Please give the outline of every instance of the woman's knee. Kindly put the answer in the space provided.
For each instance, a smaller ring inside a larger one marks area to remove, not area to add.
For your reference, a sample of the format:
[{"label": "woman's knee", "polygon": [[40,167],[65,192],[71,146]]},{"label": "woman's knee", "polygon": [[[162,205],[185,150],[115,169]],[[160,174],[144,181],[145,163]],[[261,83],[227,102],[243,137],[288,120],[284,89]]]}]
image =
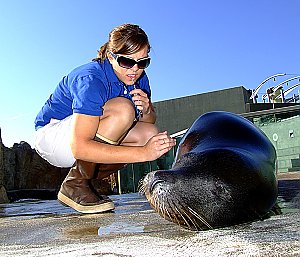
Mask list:
[{"label": "woman's knee", "polygon": [[136,142],[137,145],[145,145],[149,140],[151,138],[159,132],[157,127],[153,124],[149,123],[139,122],[136,127],[135,133],[134,134],[134,138]]},{"label": "woman's knee", "polygon": [[135,109],[133,104],[129,99],[122,97],[119,97],[111,99],[103,106],[104,111],[104,115],[102,115],[106,118],[109,118],[112,122],[116,122],[119,125],[126,125],[131,126],[135,118]]},{"label": "woman's knee", "polygon": [[157,127],[153,124],[149,123],[145,123],[146,125],[146,126],[142,131],[143,136],[147,141],[155,135],[159,133],[159,131]]}]

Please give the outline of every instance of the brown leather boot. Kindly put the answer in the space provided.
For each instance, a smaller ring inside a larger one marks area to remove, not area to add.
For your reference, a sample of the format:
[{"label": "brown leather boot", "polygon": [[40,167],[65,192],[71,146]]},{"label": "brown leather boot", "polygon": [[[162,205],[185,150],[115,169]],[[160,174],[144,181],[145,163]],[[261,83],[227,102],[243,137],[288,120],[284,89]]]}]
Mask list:
[{"label": "brown leather boot", "polygon": [[99,164],[96,170],[96,178],[100,180],[107,177],[112,174],[116,173],[119,169],[120,170],[126,166],[128,165],[126,164]]},{"label": "brown leather boot", "polygon": [[98,213],[113,210],[114,206],[113,202],[108,198],[102,199],[94,193],[90,186],[90,181],[94,176],[96,165],[95,163],[88,162],[80,160],[76,160],[76,166],[72,167],[69,172],[62,184],[60,190],[58,194],[58,200],[64,204],[74,209],[79,212],[84,213]]}]

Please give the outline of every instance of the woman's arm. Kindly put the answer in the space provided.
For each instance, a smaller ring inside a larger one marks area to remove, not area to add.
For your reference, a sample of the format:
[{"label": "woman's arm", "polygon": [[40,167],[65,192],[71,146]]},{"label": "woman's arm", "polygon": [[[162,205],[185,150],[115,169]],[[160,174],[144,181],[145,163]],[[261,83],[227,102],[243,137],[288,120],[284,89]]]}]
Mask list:
[{"label": "woman's arm", "polygon": [[[73,122],[70,142],[72,151],[74,158],[97,163],[131,163],[149,161],[155,160],[170,150],[175,144],[175,140],[169,137],[166,132],[160,133],[151,138],[145,146],[115,146],[95,141],[94,138],[99,125],[99,118],[100,117],[74,113],[73,116]],[[150,115],[150,113],[145,115]]]}]

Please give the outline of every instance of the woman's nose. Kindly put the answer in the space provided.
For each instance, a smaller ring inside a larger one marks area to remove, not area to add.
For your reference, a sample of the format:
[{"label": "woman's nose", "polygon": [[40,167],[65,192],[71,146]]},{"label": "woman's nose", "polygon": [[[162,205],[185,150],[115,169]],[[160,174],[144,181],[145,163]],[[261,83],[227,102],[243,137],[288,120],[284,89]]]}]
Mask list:
[{"label": "woman's nose", "polygon": [[135,72],[139,70],[138,65],[136,64],[130,69]]}]

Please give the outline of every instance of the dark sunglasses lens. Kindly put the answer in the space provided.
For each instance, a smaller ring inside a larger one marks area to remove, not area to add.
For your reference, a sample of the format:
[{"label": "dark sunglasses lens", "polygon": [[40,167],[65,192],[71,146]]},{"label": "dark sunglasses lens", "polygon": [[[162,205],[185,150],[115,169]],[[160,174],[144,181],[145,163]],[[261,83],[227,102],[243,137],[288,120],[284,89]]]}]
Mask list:
[{"label": "dark sunglasses lens", "polygon": [[119,56],[117,62],[118,60],[119,65],[124,68],[131,68],[137,63],[133,60],[122,56]]},{"label": "dark sunglasses lens", "polygon": [[150,58],[149,58],[142,60],[138,61],[138,65],[139,69],[144,69],[148,67],[150,63]]},{"label": "dark sunglasses lens", "polygon": [[126,57],[120,56],[119,56],[117,60],[119,65],[124,68],[128,68],[127,69],[131,68],[136,64],[137,64],[139,69],[144,69],[148,67],[150,63],[150,58],[144,59],[137,62],[134,60]]}]

